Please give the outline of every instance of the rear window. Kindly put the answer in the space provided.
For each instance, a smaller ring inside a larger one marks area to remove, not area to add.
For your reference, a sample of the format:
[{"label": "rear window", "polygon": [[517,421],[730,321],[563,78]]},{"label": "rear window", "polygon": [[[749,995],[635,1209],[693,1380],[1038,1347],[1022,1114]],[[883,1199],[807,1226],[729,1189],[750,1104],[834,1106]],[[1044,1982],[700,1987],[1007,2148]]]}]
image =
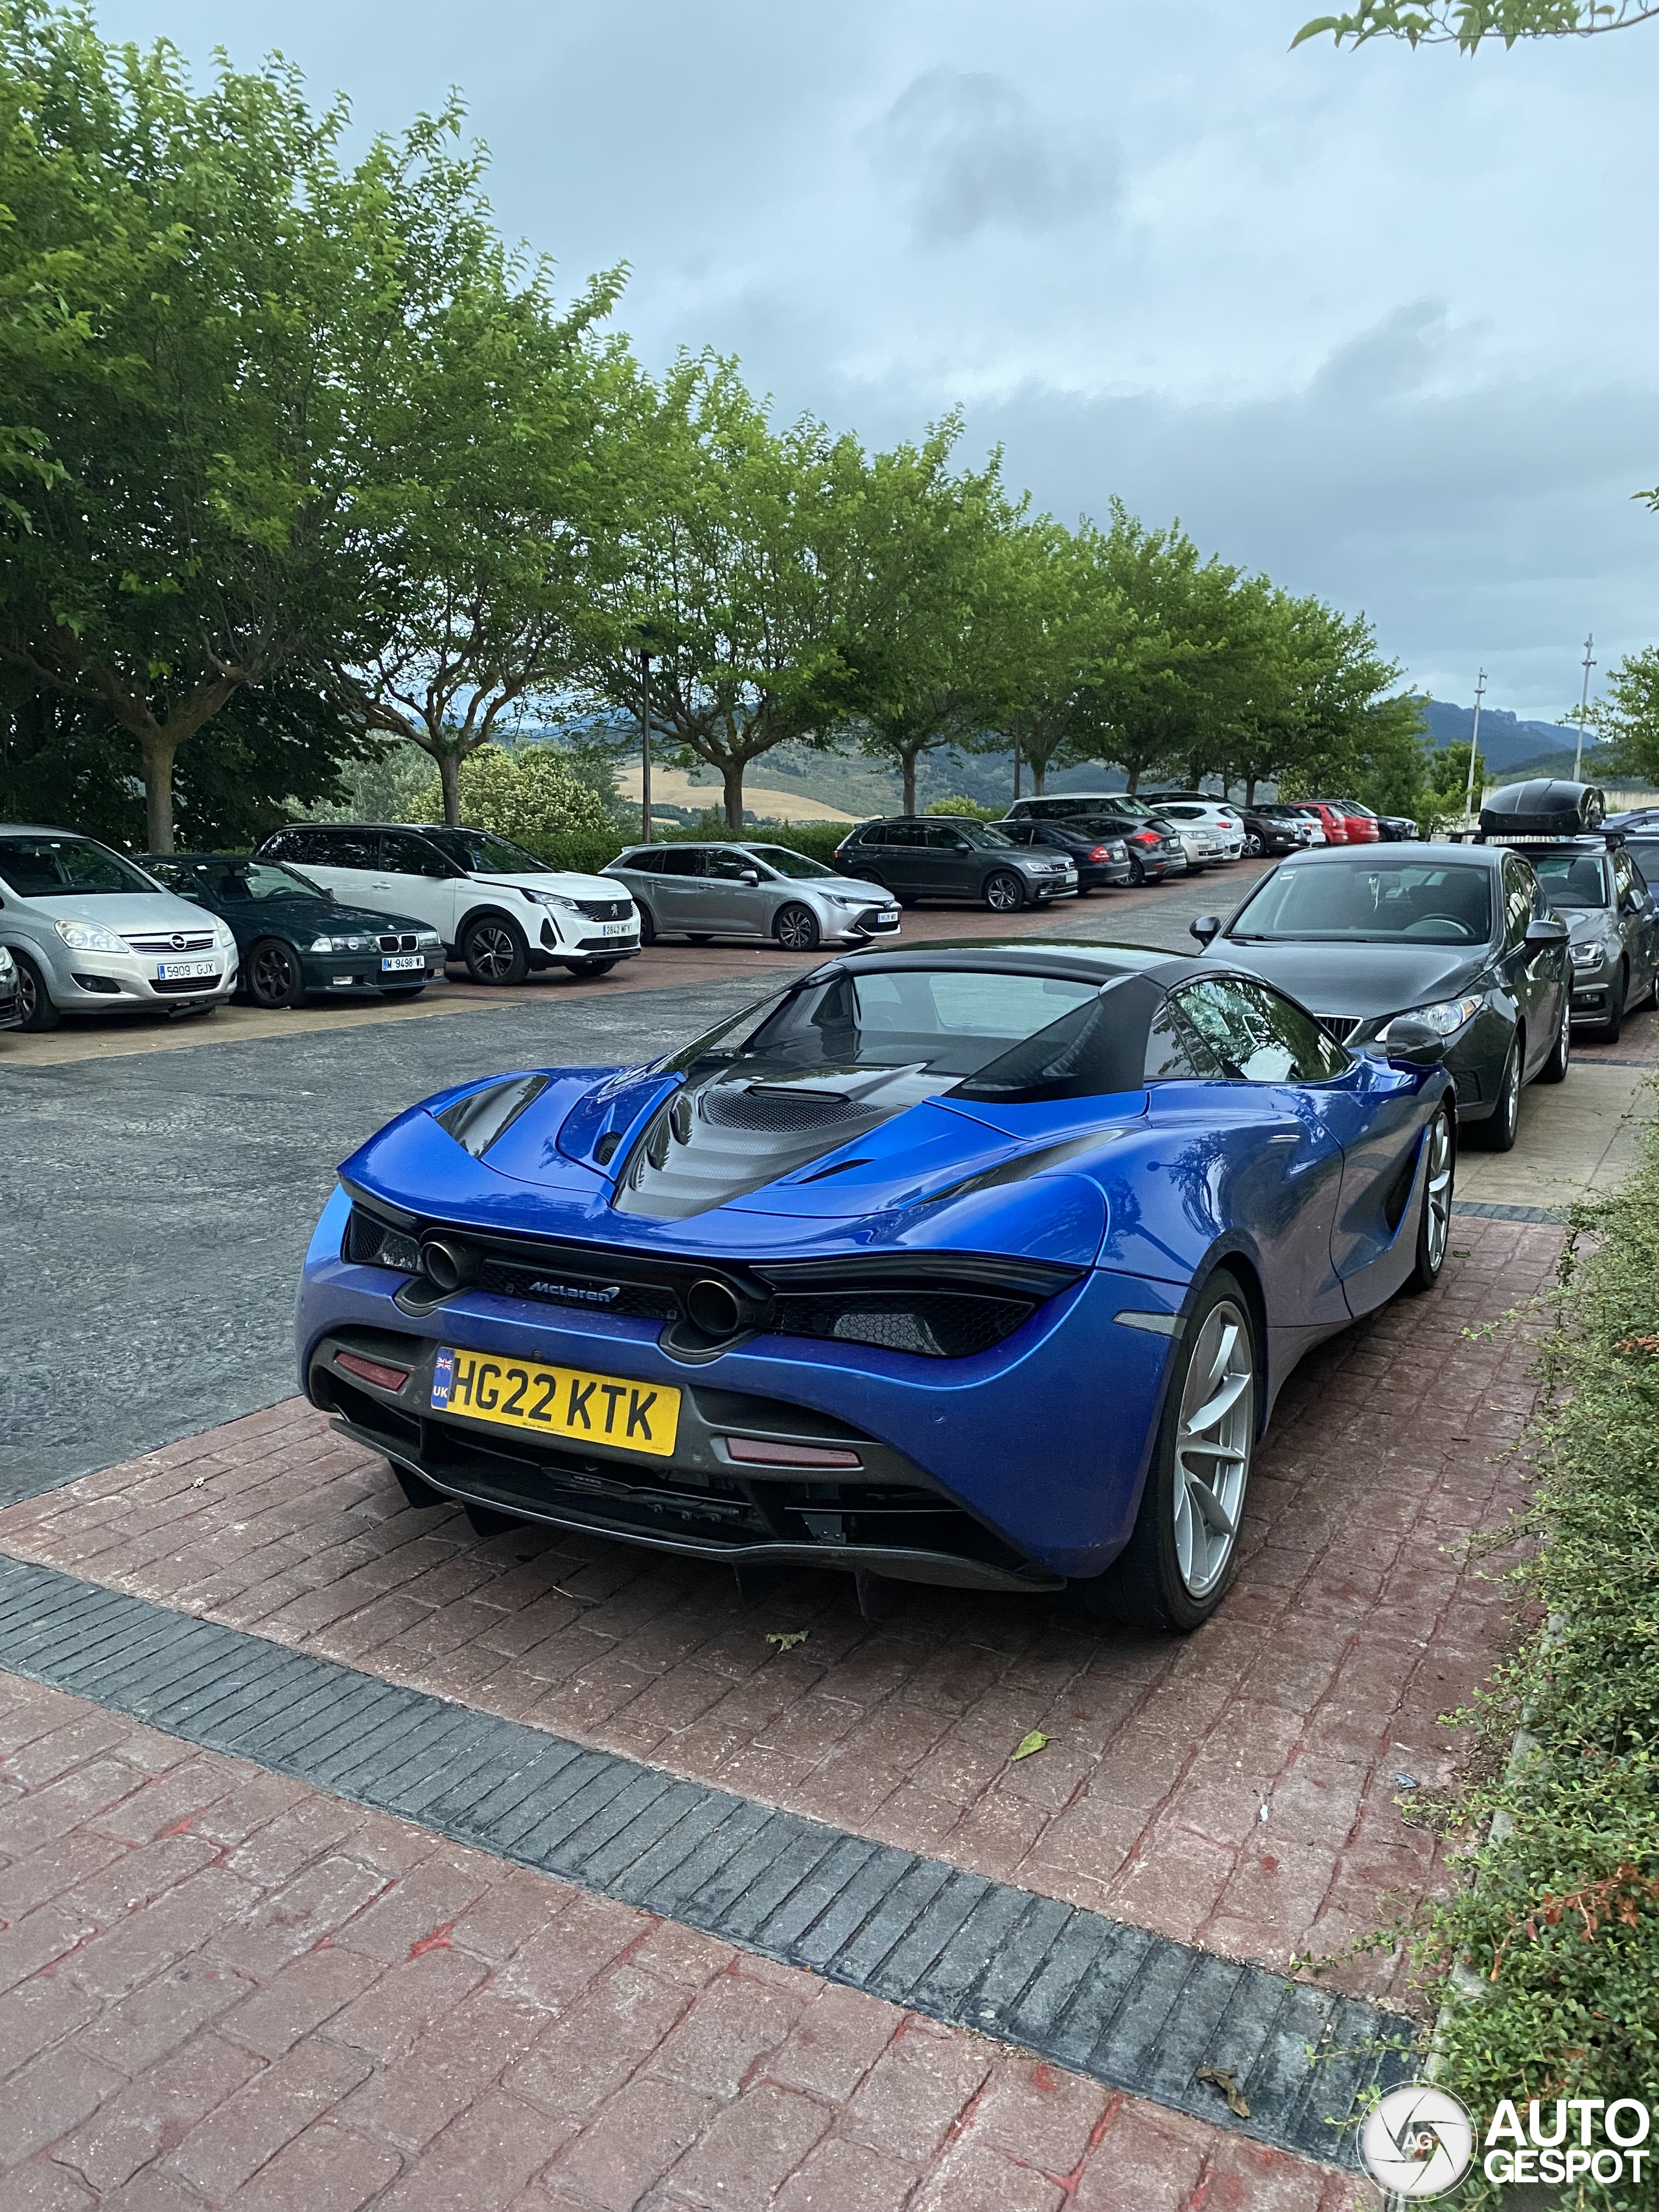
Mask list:
[{"label": "rear window", "polygon": [[1596,854],[1553,854],[1530,856],[1546,903],[1555,908],[1595,908],[1610,904],[1612,894],[1607,860]]}]

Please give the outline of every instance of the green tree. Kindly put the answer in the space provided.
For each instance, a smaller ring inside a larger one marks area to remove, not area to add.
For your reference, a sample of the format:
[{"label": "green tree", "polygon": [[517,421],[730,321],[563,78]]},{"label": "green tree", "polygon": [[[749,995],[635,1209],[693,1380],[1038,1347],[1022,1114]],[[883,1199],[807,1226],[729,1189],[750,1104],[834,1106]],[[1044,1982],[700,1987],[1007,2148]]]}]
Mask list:
[{"label": "green tree", "polygon": [[[459,765],[458,794],[465,823],[514,839],[553,837],[610,830],[610,818],[602,800],[551,745],[531,744],[509,750],[495,744],[473,749]],[[444,811],[446,795],[436,776],[410,803],[405,819],[428,823]]]},{"label": "green tree", "polygon": [[299,674],[325,611],[351,596],[335,529],[349,474],[339,444],[337,338],[357,272],[350,233],[369,213],[335,161],[343,108],[313,114],[285,66],[240,76],[222,64],[208,91],[193,92],[173,50],[108,47],[81,10],[8,0],[0,4],[0,173],[8,218],[0,229],[0,386],[6,393],[6,502],[0,513],[0,655],[40,685],[105,716],[136,743],[147,796],[148,843],[170,850],[174,757],[246,689]]},{"label": "green tree", "polygon": [[775,433],[730,362],[706,356],[679,361],[636,428],[633,447],[640,488],[629,526],[627,579],[611,586],[604,623],[593,624],[587,684],[596,701],[625,712],[640,712],[639,642],[647,636],[655,656],[652,674],[652,732],[684,767],[700,762],[720,772],[727,823],[742,827],[744,774],[753,760],[786,741],[825,748],[845,721],[854,695],[849,651],[860,598],[860,528],[868,470],[860,447],[808,417]]},{"label": "green tree", "polygon": [[1291,43],[1293,47],[1323,34],[1357,45],[1382,35],[1401,39],[1412,45],[1453,44],[1471,53],[1484,41],[1500,40],[1508,48],[1524,39],[1589,36],[1628,27],[1659,15],[1659,6],[1648,0],[1363,0],[1352,13],[1320,17],[1304,25]]},{"label": "green tree", "polygon": [[1659,647],[1649,647],[1625,658],[1609,675],[1604,697],[1592,708],[1587,720],[1601,744],[1595,762],[1598,772],[1640,775],[1653,787],[1659,787]]}]

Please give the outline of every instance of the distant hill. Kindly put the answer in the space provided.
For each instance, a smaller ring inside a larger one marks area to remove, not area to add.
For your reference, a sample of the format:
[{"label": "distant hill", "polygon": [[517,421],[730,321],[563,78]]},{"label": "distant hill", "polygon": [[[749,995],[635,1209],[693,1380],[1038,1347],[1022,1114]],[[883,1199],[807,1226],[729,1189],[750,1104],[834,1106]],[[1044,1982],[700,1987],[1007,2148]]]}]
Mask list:
[{"label": "distant hill", "polygon": [[[1482,707],[1479,744],[1491,775],[1506,778],[1540,758],[1558,757],[1564,751],[1571,757],[1577,739],[1574,726],[1520,719],[1510,710]],[[1469,742],[1474,728],[1474,708],[1434,699],[1421,702],[1428,732],[1437,748]]]}]

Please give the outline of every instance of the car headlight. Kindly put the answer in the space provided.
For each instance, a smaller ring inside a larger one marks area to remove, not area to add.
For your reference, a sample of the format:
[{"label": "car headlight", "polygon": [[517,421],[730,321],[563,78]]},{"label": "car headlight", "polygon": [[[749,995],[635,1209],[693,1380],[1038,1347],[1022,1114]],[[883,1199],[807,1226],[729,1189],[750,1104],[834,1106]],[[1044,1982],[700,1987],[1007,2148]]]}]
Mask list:
[{"label": "car headlight", "polygon": [[416,933],[416,943],[420,947],[427,949],[436,949],[441,945],[441,939],[438,933],[429,930]]},{"label": "car headlight", "polygon": [[1576,967],[1590,967],[1599,964],[1607,958],[1608,948],[1598,943],[1574,942],[1571,948],[1571,959]]},{"label": "car headlight", "polygon": [[235,941],[234,933],[224,921],[215,919],[214,930],[216,940],[220,948],[227,950],[233,946]]},{"label": "car headlight", "polygon": [[126,953],[130,949],[120,937],[112,931],[98,925],[69,921],[58,921],[55,925],[57,932],[66,945],[75,950],[113,953]]},{"label": "car headlight", "polygon": [[309,949],[313,953],[341,953],[360,951],[368,949],[373,940],[363,934],[348,935],[321,935],[313,939]]},{"label": "car headlight", "polygon": [[4,945],[0,945],[0,976],[9,975],[14,970],[15,965],[10,951]]},{"label": "car headlight", "polygon": [[529,902],[579,915],[581,910],[578,901],[566,896],[521,887],[523,896]]},{"label": "car headlight", "polygon": [[[1480,995],[1472,994],[1409,1010],[1395,1018],[1424,1023],[1441,1035],[1449,1036],[1462,1027],[1480,1011],[1484,1002]],[[1382,1036],[1386,1042],[1389,1031],[1385,1029]]]}]

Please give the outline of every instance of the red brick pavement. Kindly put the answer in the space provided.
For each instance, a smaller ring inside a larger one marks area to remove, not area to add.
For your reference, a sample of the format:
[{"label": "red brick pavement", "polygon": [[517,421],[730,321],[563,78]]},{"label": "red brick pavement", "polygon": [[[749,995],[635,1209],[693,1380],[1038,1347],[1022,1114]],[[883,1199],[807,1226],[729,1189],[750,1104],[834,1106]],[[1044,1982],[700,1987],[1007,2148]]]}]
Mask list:
[{"label": "red brick pavement", "polygon": [[[0,1548],[401,1681],[1243,1958],[1284,1967],[1294,1954],[1334,1953],[1448,1880],[1432,1830],[1402,1817],[1401,1797],[1453,1781],[1455,1752],[1437,1717],[1466,1700],[1504,1643],[1504,1591],[1468,1539],[1499,1524],[1523,1492],[1510,1449],[1532,1401],[1526,1331],[1512,1324],[1472,1341],[1466,1325],[1494,1321],[1549,1279],[1561,1237],[1553,1228],[1459,1219],[1455,1257],[1436,1293],[1398,1303],[1320,1351],[1291,1382],[1256,1468],[1239,1579],[1214,1621],[1185,1642],[1093,1631],[1042,1601],[918,1589],[878,1627],[860,1622],[843,1578],[804,1573],[763,1602],[741,1602],[726,1573],[595,1540],[518,1532],[479,1542],[452,1509],[410,1512],[386,1470],[296,1400],[0,1512]],[[1366,1953],[1327,1967],[1328,1985],[1411,2002],[1401,1958]],[[1034,1728],[1052,1738],[1042,1754],[1012,1764],[1012,1748]],[[805,1629],[808,1640],[783,1654],[768,1636]]]},{"label": "red brick pavement", "polygon": [[1355,2201],[1354,2186],[1310,2166],[912,2015],[224,1757],[198,1750],[77,1699],[0,1674],[0,2212],[1335,2212]]}]

